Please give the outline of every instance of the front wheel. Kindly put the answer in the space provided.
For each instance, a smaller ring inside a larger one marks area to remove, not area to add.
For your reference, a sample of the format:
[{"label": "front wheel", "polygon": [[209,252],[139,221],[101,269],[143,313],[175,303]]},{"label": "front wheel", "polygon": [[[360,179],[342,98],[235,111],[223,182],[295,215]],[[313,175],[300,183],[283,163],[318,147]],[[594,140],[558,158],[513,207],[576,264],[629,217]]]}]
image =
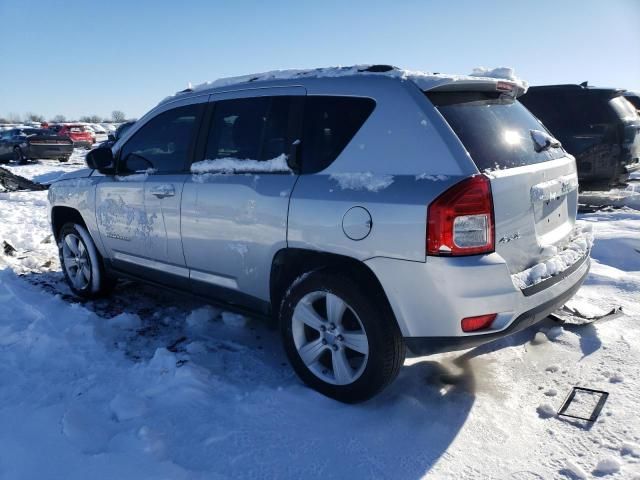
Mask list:
[{"label": "front wheel", "polygon": [[107,276],[103,264],[102,259],[89,233],[81,224],[67,223],[61,228],[59,236],[59,257],[64,276],[70,288],[76,295],[86,298],[93,298],[105,295],[111,292],[115,284],[114,280]]},{"label": "front wheel", "polygon": [[315,271],[294,284],[287,293],[280,312],[281,332],[287,355],[296,373],[306,384],[327,396],[346,403],[357,403],[371,398],[395,379],[405,359],[405,348],[401,333],[388,306],[364,293],[353,280],[339,273]]}]

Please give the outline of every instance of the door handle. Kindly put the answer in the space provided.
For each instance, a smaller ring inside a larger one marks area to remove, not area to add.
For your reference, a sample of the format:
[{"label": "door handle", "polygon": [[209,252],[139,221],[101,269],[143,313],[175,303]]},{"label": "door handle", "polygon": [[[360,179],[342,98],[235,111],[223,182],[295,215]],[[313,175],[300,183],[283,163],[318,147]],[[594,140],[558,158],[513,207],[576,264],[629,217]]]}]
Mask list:
[{"label": "door handle", "polygon": [[173,185],[169,184],[163,184],[155,186],[150,189],[150,193],[158,198],[163,198],[175,196],[175,190]]}]

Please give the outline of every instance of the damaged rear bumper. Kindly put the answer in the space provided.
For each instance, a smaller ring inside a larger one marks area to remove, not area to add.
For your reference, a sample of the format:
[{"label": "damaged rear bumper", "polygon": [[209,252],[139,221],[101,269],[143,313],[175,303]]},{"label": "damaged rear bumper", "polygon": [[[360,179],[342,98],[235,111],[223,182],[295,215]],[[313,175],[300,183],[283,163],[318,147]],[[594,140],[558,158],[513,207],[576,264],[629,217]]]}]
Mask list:
[{"label": "damaged rear bumper", "polygon": [[534,307],[522,313],[503,330],[496,332],[464,336],[438,337],[409,337],[404,339],[407,347],[414,355],[424,355],[472,348],[514,334],[540,322],[550,314],[563,306],[577,291],[582,285],[588,274],[590,266],[590,257],[586,256],[569,269],[556,276],[528,288],[533,289],[529,295],[536,293],[542,289],[546,289],[570,276],[578,270],[583,270],[579,279],[567,290],[558,296]]}]

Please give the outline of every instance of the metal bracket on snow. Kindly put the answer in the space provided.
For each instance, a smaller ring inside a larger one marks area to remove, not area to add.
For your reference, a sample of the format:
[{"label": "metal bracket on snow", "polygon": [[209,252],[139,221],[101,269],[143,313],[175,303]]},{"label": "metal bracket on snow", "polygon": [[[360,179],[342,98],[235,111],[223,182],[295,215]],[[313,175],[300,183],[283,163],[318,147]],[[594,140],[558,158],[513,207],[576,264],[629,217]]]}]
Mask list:
[{"label": "metal bracket on snow", "polygon": [[[596,390],[583,387],[574,387],[563,403],[557,415],[574,419],[583,420],[593,424],[601,412],[610,393],[604,391]],[[566,413],[570,406],[576,395],[579,391],[585,392],[591,395],[600,395],[597,403],[588,417]]]},{"label": "metal bracket on snow", "polygon": [[616,306],[606,313],[602,315],[590,316],[583,315],[579,310],[570,308],[565,305],[560,309],[550,314],[549,317],[554,320],[564,324],[575,325],[585,325],[600,321],[611,320],[623,315],[624,313],[621,306]]}]

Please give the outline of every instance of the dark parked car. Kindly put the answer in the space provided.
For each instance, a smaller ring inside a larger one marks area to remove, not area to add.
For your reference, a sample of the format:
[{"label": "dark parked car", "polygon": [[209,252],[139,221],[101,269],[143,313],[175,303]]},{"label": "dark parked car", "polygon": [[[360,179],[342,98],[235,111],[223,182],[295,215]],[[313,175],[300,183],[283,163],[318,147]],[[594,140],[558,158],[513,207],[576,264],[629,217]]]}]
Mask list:
[{"label": "dark parked car", "polygon": [[67,162],[73,151],[73,141],[68,137],[60,135],[50,130],[44,129],[18,128],[0,132],[0,161],[6,162],[12,159],[19,163],[23,163],[30,159],[56,159],[62,162]]},{"label": "dark parked car", "polygon": [[607,190],[613,186],[624,184],[632,171],[640,169],[640,118],[638,113],[624,96],[625,90],[617,89],[588,87],[586,82],[580,85],[556,85],[531,87],[526,94],[518,98],[530,111],[536,115],[562,144],[565,149],[576,157],[580,187],[584,190]]}]

